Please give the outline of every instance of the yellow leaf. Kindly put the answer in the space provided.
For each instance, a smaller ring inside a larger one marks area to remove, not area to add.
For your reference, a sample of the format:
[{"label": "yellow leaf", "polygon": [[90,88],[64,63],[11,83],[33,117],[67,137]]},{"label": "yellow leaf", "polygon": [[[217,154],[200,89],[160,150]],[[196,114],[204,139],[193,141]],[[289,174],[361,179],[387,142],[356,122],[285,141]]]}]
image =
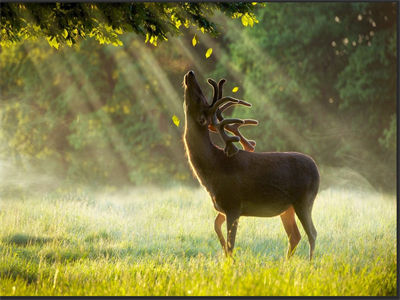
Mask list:
[{"label": "yellow leaf", "polygon": [[178,127],[179,127],[180,122],[179,118],[175,115],[173,115],[172,118],[173,123]]},{"label": "yellow leaf", "polygon": [[250,17],[249,16],[248,21],[250,26],[253,27],[254,22],[252,18]]},{"label": "yellow leaf", "polygon": [[252,5],[257,5],[257,2],[252,2]]},{"label": "yellow leaf", "polygon": [[59,44],[54,36],[53,38],[47,37],[48,42],[50,46],[55,48],[57,49],[59,48]]},{"label": "yellow leaf", "polygon": [[240,89],[238,87],[234,87],[232,90],[233,93],[235,93]]},{"label": "yellow leaf", "polygon": [[112,41],[112,45],[117,46],[122,46],[123,45],[122,41],[121,41],[118,39],[116,40],[113,42]]},{"label": "yellow leaf", "polygon": [[186,19],[184,25],[186,28],[189,28],[190,23],[188,19]]},{"label": "yellow leaf", "polygon": [[210,48],[206,51],[205,56],[207,58],[209,58],[211,55],[213,50],[214,49]]},{"label": "yellow leaf", "polygon": [[65,29],[64,28],[63,34],[62,34],[64,38],[67,38],[68,34],[67,30]]},{"label": "yellow leaf", "polygon": [[200,29],[203,34],[204,34],[204,31],[205,33],[204,27],[201,27]]},{"label": "yellow leaf", "polygon": [[241,19],[243,26],[247,27],[248,25],[249,24],[247,15],[243,15]]},{"label": "yellow leaf", "polygon": [[198,41],[197,42],[197,37],[195,34],[192,40],[192,43],[193,47],[196,46],[196,45]]},{"label": "yellow leaf", "polygon": [[177,20],[176,22],[175,20],[175,25],[178,30],[179,28],[182,24],[183,23],[179,20]]}]

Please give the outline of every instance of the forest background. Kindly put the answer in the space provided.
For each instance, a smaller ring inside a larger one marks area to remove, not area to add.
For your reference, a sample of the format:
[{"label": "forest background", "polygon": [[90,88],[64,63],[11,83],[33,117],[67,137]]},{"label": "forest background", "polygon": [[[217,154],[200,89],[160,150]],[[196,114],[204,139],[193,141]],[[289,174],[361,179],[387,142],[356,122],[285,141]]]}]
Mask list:
[{"label": "forest background", "polygon": [[[253,18],[244,14],[231,18],[217,11],[212,18],[218,25],[219,34],[209,35],[200,28],[186,28],[177,21],[181,35],[161,42],[155,38],[134,33],[125,33],[112,40],[97,35],[73,44],[66,38],[63,45],[52,39],[31,39],[0,48],[0,86],[1,92],[0,115],[0,152],[3,172],[2,191],[14,193],[22,187],[56,188],[60,186],[105,186],[116,188],[121,186],[168,185],[173,182],[197,185],[188,165],[183,146],[183,75],[192,68],[209,98],[212,90],[206,83],[207,78],[228,79],[224,93],[253,103],[252,109],[237,108],[227,114],[259,120],[259,126],[243,129],[244,134],[257,142],[256,151],[299,151],[312,156],[320,167],[323,187],[336,183],[353,186],[358,184],[389,192],[395,192],[396,172],[396,70],[397,63],[396,8],[394,3],[269,3],[255,7]],[[211,47],[212,53],[208,58],[204,55]]]}]

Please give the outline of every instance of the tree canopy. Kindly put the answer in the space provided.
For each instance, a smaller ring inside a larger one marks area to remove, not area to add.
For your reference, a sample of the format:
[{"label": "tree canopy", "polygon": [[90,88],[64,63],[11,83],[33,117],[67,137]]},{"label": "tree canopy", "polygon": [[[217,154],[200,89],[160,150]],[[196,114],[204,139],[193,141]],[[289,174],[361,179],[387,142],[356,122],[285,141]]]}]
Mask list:
[{"label": "tree canopy", "polygon": [[159,41],[167,40],[169,36],[179,34],[183,28],[193,26],[204,32],[214,35],[218,34],[218,26],[209,19],[215,11],[220,11],[232,18],[241,18],[243,23],[252,25],[256,20],[252,11],[257,3],[243,2],[232,3],[192,2],[165,2],[160,3],[154,2],[129,3],[49,3],[45,4],[33,3],[1,3],[1,46],[6,46],[18,41],[32,38],[45,37],[51,46],[58,48],[61,43],[71,46],[80,40],[92,36],[102,44],[123,45],[119,37],[123,34],[129,32],[134,32],[144,37],[146,41],[156,46]]}]

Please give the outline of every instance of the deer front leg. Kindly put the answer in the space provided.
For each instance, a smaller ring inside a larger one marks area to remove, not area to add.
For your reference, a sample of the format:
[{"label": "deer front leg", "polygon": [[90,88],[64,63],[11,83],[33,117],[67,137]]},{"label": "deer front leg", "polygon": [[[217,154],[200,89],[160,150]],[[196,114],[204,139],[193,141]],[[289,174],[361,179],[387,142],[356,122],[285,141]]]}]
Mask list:
[{"label": "deer front leg", "polygon": [[226,213],[227,223],[227,256],[231,256],[234,247],[236,234],[240,215],[240,213],[236,212],[228,212],[230,213]]},{"label": "deer front leg", "polygon": [[222,232],[221,225],[225,222],[226,218],[222,213],[218,213],[215,220],[214,227],[216,233],[218,237],[225,254],[226,255],[227,255],[226,242]]}]

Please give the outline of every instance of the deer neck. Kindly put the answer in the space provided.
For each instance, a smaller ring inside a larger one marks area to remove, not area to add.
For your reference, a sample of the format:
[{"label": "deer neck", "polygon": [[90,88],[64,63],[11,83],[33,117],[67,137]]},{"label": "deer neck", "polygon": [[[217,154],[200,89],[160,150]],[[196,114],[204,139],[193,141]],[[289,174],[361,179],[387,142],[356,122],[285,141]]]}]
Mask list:
[{"label": "deer neck", "polygon": [[200,180],[203,185],[207,185],[205,181],[209,178],[208,173],[213,172],[214,166],[215,168],[216,155],[215,151],[217,150],[210,140],[209,132],[207,126],[199,126],[194,120],[186,119],[184,135],[184,142],[190,165],[198,179]]}]

